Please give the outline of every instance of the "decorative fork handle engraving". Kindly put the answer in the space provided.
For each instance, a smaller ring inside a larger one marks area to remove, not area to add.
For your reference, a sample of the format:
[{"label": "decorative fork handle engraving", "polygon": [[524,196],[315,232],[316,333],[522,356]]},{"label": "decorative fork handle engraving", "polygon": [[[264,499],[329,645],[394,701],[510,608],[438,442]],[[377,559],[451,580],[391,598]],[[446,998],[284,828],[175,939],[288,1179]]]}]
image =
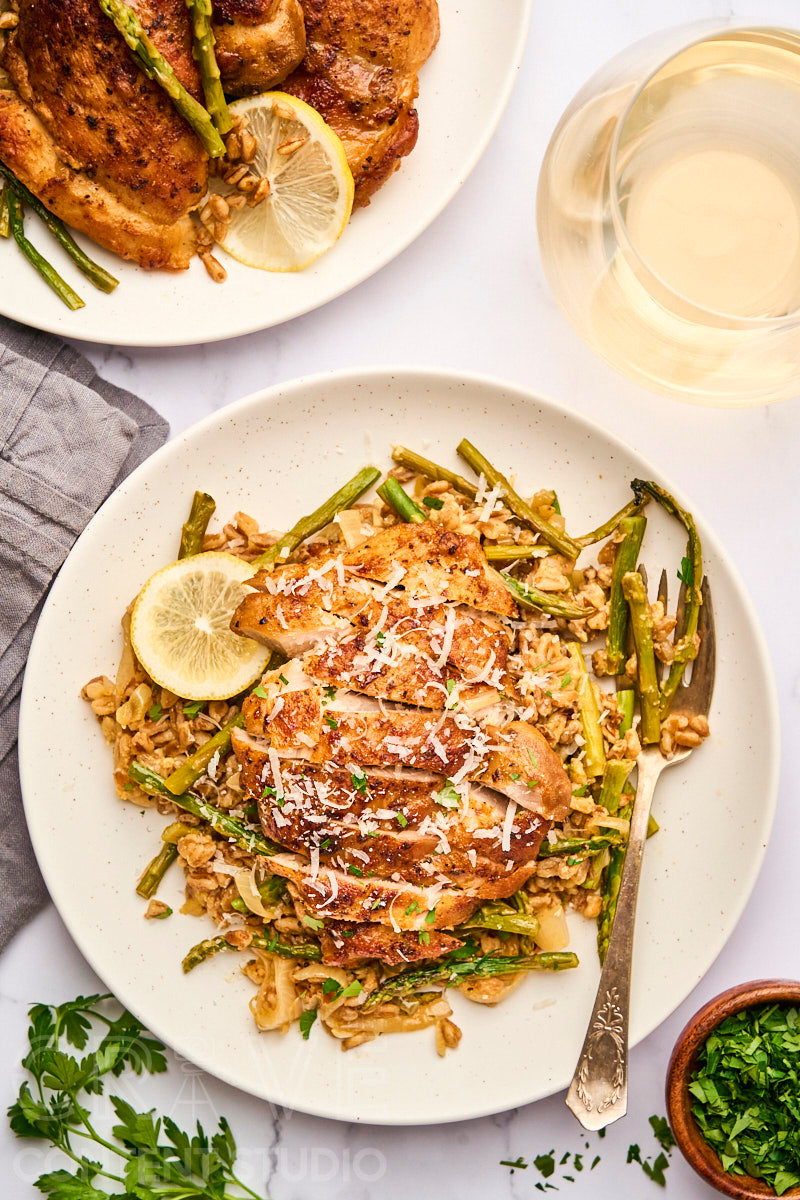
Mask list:
[{"label": "decorative fork handle engraving", "polygon": [[[577,1095],[588,1112],[595,1107],[599,1115],[617,1103],[626,1079],[626,1048],[624,1039],[626,1019],[620,1008],[617,988],[613,986],[607,994],[599,996],[600,1006],[590,1026],[577,1076]],[[590,1082],[590,1069],[600,1057],[605,1057],[607,1069],[603,1073],[604,1080],[608,1082],[610,1089],[605,1097],[596,1102],[587,1089]]]},{"label": "decorative fork handle engraving", "polygon": [[627,1109],[630,979],[636,904],[643,852],[651,803],[657,779],[666,763],[656,746],[643,751],[637,760],[638,785],[614,922],[594,1006],[580,1057],[567,1097],[567,1105],[585,1128],[596,1131],[625,1115]]}]

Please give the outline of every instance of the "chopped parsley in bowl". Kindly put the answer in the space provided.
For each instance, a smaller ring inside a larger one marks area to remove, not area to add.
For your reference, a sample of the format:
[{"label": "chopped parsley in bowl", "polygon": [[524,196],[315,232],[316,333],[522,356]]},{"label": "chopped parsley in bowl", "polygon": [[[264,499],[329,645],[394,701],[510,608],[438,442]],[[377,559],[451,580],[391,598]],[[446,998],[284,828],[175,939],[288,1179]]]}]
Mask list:
[{"label": "chopped parsley in bowl", "polygon": [[800,1195],[800,982],[776,980],[741,985],[712,1000],[690,1022],[678,1040],[670,1064],[667,1083],[668,1110],[677,1142],[690,1164],[716,1189],[743,1200],[760,1196]]}]

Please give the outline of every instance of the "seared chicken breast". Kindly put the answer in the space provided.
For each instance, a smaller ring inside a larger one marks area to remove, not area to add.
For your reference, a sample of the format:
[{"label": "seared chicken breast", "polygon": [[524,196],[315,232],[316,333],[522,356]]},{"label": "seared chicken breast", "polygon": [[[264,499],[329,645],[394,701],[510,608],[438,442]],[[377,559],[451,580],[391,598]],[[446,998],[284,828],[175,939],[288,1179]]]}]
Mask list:
[{"label": "seared chicken breast", "polygon": [[[400,962],[408,949],[408,931],[454,929],[485,900],[509,897],[533,874],[542,838],[569,810],[572,788],[560,758],[537,729],[520,720],[502,722],[503,706],[514,691],[507,667],[517,609],[485,559],[478,541],[428,523],[387,527],[351,551],[337,551],[255,575],[230,625],[237,632],[298,653],[288,663],[268,673],[242,706],[244,728],[231,734],[244,794],[257,804],[263,832],[284,850],[270,860],[270,869],[286,878],[297,903],[317,920],[356,923],[362,949],[346,953]],[[370,940],[369,926],[384,926],[385,932]]]},{"label": "seared chicken breast", "polygon": [[[196,247],[189,213],[201,201],[207,186],[207,154],[194,133],[158,84],[148,79],[133,58],[125,42],[95,0],[19,0],[19,23],[8,39],[2,63],[14,87],[0,89],[0,158],[37,197],[63,220],[121,256],[149,268],[186,268]],[[199,71],[192,57],[192,32],[183,0],[132,0],[131,6],[186,89],[202,101]]]},{"label": "seared chicken breast", "polygon": [[439,35],[438,0],[302,0],[306,34],[306,54],[299,66],[282,84],[283,89],[312,105],[341,138],[355,182],[355,205],[365,205],[416,145],[419,123],[414,103],[418,93],[418,73],[435,48]]}]

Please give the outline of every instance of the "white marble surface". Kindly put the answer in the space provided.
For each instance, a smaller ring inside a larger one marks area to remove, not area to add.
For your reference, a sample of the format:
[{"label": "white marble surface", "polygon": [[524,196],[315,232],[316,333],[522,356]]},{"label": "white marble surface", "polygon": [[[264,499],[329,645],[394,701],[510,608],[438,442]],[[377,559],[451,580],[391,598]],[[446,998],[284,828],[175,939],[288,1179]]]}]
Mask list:
[{"label": "white marble surface", "polygon": [[[601,1153],[600,1165],[559,1186],[576,1198],[656,1194],[638,1167],[624,1165],[629,1142],[655,1149],[647,1124],[649,1114],[663,1111],[663,1080],[671,1047],[682,1025],[704,1000],[740,980],[768,976],[800,976],[800,948],[794,927],[800,894],[795,848],[800,837],[800,787],[790,765],[795,721],[800,717],[800,651],[786,633],[798,572],[785,553],[795,548],[800,509],[795,488],[800,412],[797,402],[743,411],[716,411],[664,402],[611,373],[574,336],[548,295],[538,259],[533,214],[537,172],[547,140],[564,105],[593,70],[623,45],[667,24],[719,14],[796,23],[796,0],[539,0],[519,84],[496,138],[472,178],[434,226],[398,260],[345,298],[287,326],[232,342],[181,351],[135,351],[97,346],[89,352],[108,377],[139,392],[169,417],[174,432],[240,395],[274,382],[333,367],[400,363],[451,366],[495,374],[554,395],[622,433],[677,481],[718,530],[753,597],[773,656],[783,721],[786,763],[774,836],[752,901],[723,954],[683,1006],[632,1054],[632,1113],[601,1142],[591,1135],[587,1161]],[[548,1151],[582,1151],[585,1142],[559,1096],[515,1112],[454,1126],[398,1130],[347,1126],[290,1112],[276,1112],[179,1062],[166,1077],[136,1091],[143,1105],[157,1104],[182,1123],[226,1113],[239,1137],[248,1182],[276,1200],[379,1196],[399,1200],[421,1188],[445,1197],[532,1197],[538,1175],[533,1168],[512,1173],[498,1161]],[[0,1042],[5,1069],[0,1100],[8,1104],[18,1083],[16,1065],[23,1052],[26,1007],[35,1000],[58,1001],[99,986],[51,908],[21,933],[0,961]],[[3,1128],[0,1132],[0,1194],[10,1200],[32,1200],[32,1180],[51,1165],[37,1148],[16,1143]],[[667,1185],[672,1194],[698,1200],[712,1194],[674,1154]],[[536,1049],[520,1047],[520,1069]]]}]

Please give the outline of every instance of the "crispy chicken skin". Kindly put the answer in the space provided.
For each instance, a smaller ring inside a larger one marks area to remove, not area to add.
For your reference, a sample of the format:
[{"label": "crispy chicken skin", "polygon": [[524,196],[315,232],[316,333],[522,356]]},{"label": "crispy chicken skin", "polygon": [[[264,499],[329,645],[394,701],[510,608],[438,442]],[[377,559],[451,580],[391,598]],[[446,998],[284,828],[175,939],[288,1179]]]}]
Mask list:
[{"label": "crispy chicken skin", "polygon": [[[104,246],[145,267],[186,268],[195,246],[189,214],[206,192],[208,158],[198,139],[157,83],[150,81],[138,67],[119,33],[94,0],[20,0],[18,26],[8,39],[3,62],[15,88],[0,91],[0,157],[57,215]],[[186,88],[201,100],[199,75],[192,57],[191,29],[183,0],[133,0],[132,7]]]},{"label": "crispy chicken skin", "polygon": [[299,65],[305,55],[306,41],[303,11],[299,0],[213,0],[213,27],[216,40],[216,54],[226,93],[235,96],[257,93],[276,87]]},{"label": "crispy chicken skin", "polygon": [[364,206],[416,145],[419,121],[413,104],[418,92],[418,73],[436,46],[440,30],[437,0],[302,0],[305,17],[307,51],[301,64],[281,87],[312,105],[341,138],[356,183],[355,204]]}]

